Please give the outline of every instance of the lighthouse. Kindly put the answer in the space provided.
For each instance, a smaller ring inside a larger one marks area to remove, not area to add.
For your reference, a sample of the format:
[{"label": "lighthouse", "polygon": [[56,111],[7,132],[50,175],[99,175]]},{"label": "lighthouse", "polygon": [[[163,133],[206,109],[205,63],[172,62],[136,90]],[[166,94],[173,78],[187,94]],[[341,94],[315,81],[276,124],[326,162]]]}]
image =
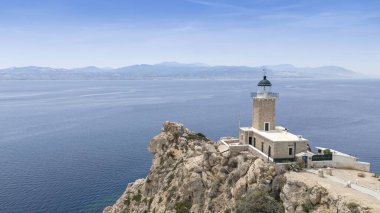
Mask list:
[{"label": "lighthouse", "polygon": [[275,130],[275,120],[276,100],[278,97],[278,93],[273,93],[271,90],[272,85],[265,75],[264,75],[262,80],[257,84],[258,87],[257,92],[250,94],[253,99],[252,127],[256,129],[261,130],[268,131]]},{"label": "lighthouse", "polygon": [[251,93],[251,97],[253,102],[252,111],[252,125],[248,127],[239,127],[239,143],[248,145],[251,151],[255,152],[259,156],[273,162],[285,162],[294,161],[297,153],[308,151],[308,140],[299,135],[295,135],[289,132],[288,129],[281,126],[277,126],[276,119],[276,103],[280,94],[272,92],[272,84],[265,74],[257,84],[256,92]]},{"label": "lighthouse", "polygon": [[364,171],[370,171],[370,164],[366,162],[359,162],[358,158],[335,150],[329,149],[331,154],[323,154],[328,148],[318,147],[318,155],[310,151],[308,140],[302,136],[293,134],[287,128],[277,125],[276,116],[276,102],[279,101],[279,94],[272,92],[272,84],[264,74],[257,84],[256,92],[251,92],[252,110],[252,124],[242,128],[239,121],[239,129],[238,138],[234,137],[223,137],[219,140],[221,144],[220,149],[224,152],[229,149],[230,153],[234,153],[248,152],[253,154],[263,160],[280,165],[279,169],[286,165],[297,160],[301,160],[305,163],[306,167],[311,167],[318,168],[327,166],[339,168],[347,168]]}]

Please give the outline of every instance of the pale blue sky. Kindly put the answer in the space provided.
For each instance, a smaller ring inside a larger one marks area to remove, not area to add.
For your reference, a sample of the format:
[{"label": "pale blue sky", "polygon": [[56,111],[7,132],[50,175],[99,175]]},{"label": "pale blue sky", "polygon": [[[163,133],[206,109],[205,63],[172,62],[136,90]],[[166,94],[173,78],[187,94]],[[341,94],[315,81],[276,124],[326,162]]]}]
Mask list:
[{"label": "pale blue sky", "polygon": [[0,0],[0,67],[25,66],[77,67],[94,65],[101,67],[116,67],[144,63],[159,63],[165,61],[174,61],[187,63],[198,62],[214,65],[245,65],[252,66],[288,63],[298,66],[314,66],[333,65],[342,66],[360,72],[372,74],[380,73],[380,1],[374,0],[254,0],[143,0]]}]

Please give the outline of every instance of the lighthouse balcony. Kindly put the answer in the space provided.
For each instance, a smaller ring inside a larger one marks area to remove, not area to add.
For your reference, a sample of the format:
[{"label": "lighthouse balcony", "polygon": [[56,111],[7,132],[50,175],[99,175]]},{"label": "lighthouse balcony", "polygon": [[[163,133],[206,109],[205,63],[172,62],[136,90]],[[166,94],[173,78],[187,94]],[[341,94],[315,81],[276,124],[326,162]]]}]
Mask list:
[{"label": "lighthouse balcony", "polygon": [[267,92],[252,92],[251,95],[252,98],[279,98],[279,93]]}]

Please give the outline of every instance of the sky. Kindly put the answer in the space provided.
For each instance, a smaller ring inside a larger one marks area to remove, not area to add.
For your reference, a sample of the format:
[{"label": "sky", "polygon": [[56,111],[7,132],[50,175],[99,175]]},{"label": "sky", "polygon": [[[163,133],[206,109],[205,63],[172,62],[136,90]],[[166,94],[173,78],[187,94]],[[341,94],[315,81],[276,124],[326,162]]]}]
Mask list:
[{"label": "sky", "polygon": [[255,66],[285,64],[292,64],[299,67],[311,67],[332,65],[341,66],[358,72],[380,76],[380,1],[376,0],[231,0],[15,0],[0,0],[0,67],[33,66],[43,66],[69,68],[88,66],[109,67],[119,67],[136,64],[152,64],[170,61],[185,63],[204,63],[212,65],[234,65]]}]

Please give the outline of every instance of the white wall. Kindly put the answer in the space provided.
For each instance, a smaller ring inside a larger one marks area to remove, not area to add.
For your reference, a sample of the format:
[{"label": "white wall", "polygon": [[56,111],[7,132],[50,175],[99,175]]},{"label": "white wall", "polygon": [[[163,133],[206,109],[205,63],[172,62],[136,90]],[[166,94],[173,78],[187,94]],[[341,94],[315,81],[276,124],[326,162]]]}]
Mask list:
[{"label": "white wall", "polygon": [[316,168],[329,167],[347,169],[351,169],[369,172],[370,170],[370,165],[369,163],[357,161],[356,158],[349,156],[337,155],[333,155],[333,157],[332,161],[308,161],[309,165],[310,166]]}]

